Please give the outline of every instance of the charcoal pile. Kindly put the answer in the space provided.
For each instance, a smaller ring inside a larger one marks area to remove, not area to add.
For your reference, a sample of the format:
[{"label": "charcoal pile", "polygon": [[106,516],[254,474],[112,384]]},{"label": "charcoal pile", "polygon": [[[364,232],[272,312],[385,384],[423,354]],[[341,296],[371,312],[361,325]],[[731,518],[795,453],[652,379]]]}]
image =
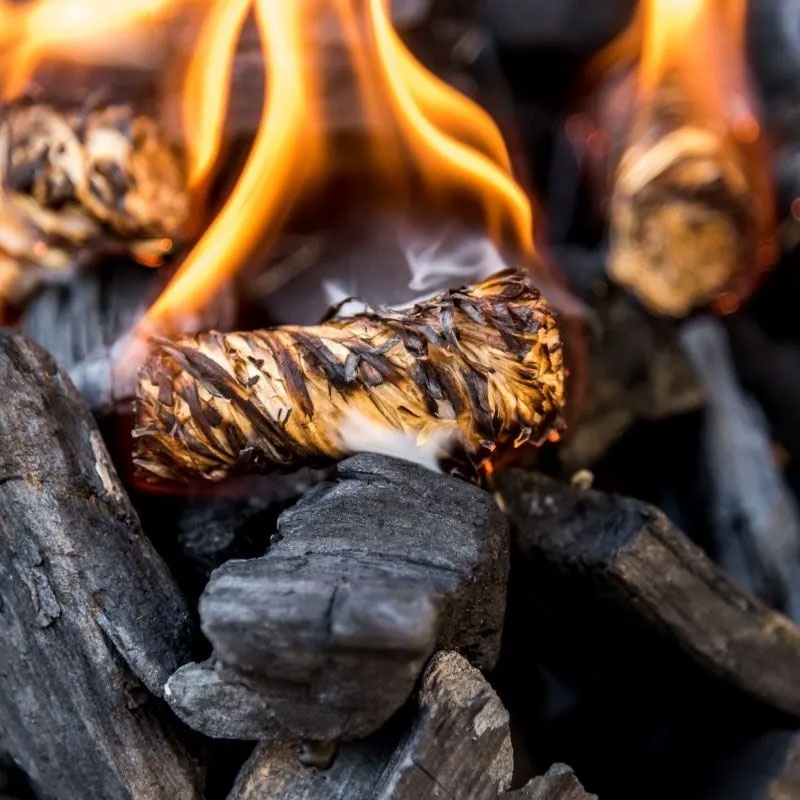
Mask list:
[{"label": "charcoal pile", "polygon": [[0,800],[639,800],[800,800],[800,120],[800,7],[795,0],[616,0],[588,5],[574,0],[313,0],[162,0],[115,5],[91,0],[27,0],[0,6],[0,416]]}]

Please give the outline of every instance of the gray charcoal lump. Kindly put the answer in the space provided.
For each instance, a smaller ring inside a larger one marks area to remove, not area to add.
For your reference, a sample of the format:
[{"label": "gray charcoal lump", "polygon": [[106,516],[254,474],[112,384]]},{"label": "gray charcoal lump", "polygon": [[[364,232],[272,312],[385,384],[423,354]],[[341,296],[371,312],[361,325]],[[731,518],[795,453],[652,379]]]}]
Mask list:
[{"label": "gray charcoal lump", "polygon": [[[312,488],[297,505],[280,515],[277,534],[264,558],[226,563],[214,573],[200,601],[201,627],[214,647],[214,665],[186,665],[169,681],[167,700],[184,721],[208,735],[231,738],[326,739],[364,736],[381,726],[407,699],[422,668],[436,646],[457,649],[483,670],[492,668],[497,660],[505,606],[508,565],[508,534],[505,520],[488,493],[463,481],[388,457],[365,454],[343,461],[338,470],[339,481]],[[220,714],[219,707],[228,707],[232,693],[243,703],[234,715]]]},{"label": "gray charcoal lump", "polygon": [[508,793],[514,766],[508,713],[487,680],[461,656],[452,652],[440,652],[431,660],[421,680],[417,696],[388,725],[362,741],[343,743],[328,770],[310,769],[300,765],[300,746],[295,743],[262,743],[242,769],[228,800],[418,800],[441,798],[469,800],[596,800],[596,796],[587,794],[570,768],[558,763],[522,789]]},{"label": "gray charcoal lump", "polygon": [[198,797],[196,766],[179,739],[171,716],[148,694],[160,695],[167,678],[189,653],[189,613],[167,569],[142,532],[90,413],[70,381],[41,348],[21,336],[5,332],[0,333],[0,375],[5,399],[0,405],[0,654],[0,750],[27,773],[39,797],[61,800],[158,798],[187,800]]},{"label": "gray charcoal lump", "polygon": [[[593,627],[606,626],[610,636],[632,619],[658,639],[670,653],[688,658],[704,671],[781,712],[800,718],[800,629],[793,622],[739,588],[658,509],[637,500],[577,488],[534,473],[510,470],[496,474],[496,489],[506,506],[514,531],[513,538],[522,560],[534,565],[540,577],[558,575],[558,583],[576,603],[585,604],[575,610],[582,618],[595,620]],[[549,595],[546,600],[557,612],[559,602]]]}]

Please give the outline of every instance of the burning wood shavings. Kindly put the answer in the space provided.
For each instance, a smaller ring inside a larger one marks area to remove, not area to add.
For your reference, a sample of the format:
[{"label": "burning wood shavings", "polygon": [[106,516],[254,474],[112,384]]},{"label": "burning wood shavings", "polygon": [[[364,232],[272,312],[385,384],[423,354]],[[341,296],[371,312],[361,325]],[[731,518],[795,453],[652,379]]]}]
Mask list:
[{"label": "burning wood shavings", "polygon": [[184,172],[176,153],[164,140],[156,123],[150,117],[135,114],[129,106],[116,105],[80,113],[67,113],[43,104],[16,105],[5,110],[0,123],[0,259],[11,266],[11,275],[3,274],[2,300],[19,302],[41,278],[64,273],[107,252],[126,250],[146,263],[154,263],[172,248],[172,241],[186,220],[188,204]]},{"label": "burning wood shavings", "polygon": [[758,208],[743,156],[735,143],[688,124],[662,134],[652,132],[633,144],[621,160],[612,202],[610,272],[614,278],[634,291],[642,302],[658,314],[684,316],[695,307],[709,303],[723,291],[750,277],[757,268]]},{"label": "burning wood shavings", "polygon": [[159,340],[141,371],[138,389],[135,461],[144,477],[183,481],[194,478],[219,480],[234,474],[265,471],[342,458],[348,454],[339,431],[354,412],[371,423],[413,436],[420,445],[444,435],[455,439],[462,454],[478,464],[502,444],[540,442],[560,426],[564,400],[563,349],[553,313],[541,295],[518,273],[506,272],[468,289],[448,292],[405,311],[382,309],[312,327],[287,326],[263,331],[223,334],[215,332],[175,341]]}]

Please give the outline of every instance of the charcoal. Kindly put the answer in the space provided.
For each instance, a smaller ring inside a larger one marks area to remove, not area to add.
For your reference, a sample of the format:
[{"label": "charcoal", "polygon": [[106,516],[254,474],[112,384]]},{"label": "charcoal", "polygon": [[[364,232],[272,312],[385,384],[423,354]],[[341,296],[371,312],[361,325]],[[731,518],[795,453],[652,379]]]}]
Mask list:
[{"label": "charcoal", "polygon": [[401,715],[385,729],[362,741],[343,744],[330,769],[325,771],[303,767],[299,761],[299,746],[295,744],[266,743],[259,746],[242,770],[229,800],[333,800],[337,798],[380,798],[388,800],[446,797],[494,800],[510,785],[513,762],[508,716],[499,699],[485,679],[460,656],[450,651],[436,655],[424,672],[412,720]]},{"label": "charcoal", "polygon": [[796,620],[800,620],[800,510],[776,463],[766,417],[754,399],[744,394],[737,380],[725,329],[720,321],[710,318],[698,318],[686,324],[682,332],[682,341],[705,388],[707,399],[703,433],[703,448],[707,471],[711,525],[718,561],[739,584]]},{"label": "charcoal", "polygon": [[338,482],[316,486],[294,507],[283,513],[267,554],[259,559],[228,562],[214,573],[200,603],[201,626],[214,648],[220,681],[244,686],[258,695],[257,708],[238,711],[244,721],[240,728],[209,708],[214,695],[223,702],[227,690],[206,669],[184,668],[170,680],[168,700],[181,718],[210,736],[254,737],[253,720],[264,714],[259,738],[333,739],[367,735],[386,721],[407,699],[418,675],[436,645],[459,650],[483,670],[496,663],[504,613],[508,562],[507,527],[488,493],[462,481],[387,457],[363,454],[341,463]]},{"label": "charcoal", "polygon": [[[130,347],[128,335],[163,287],[165,272],[120,259],[80,270],[68,281],[44,286],[28,305],[20,321],[21,332],[49,351],[61,369],[65,370],[92,411],[100,417],[129,408],[133,393],[133,382],[138,366],[132,360],[139,356]],[[223,291],[203,314],[204,326],[224,325],[232,321],[234,303],[231,292]]]},{"label": "charcoal", "polygon": [[144,536],[89,412],[71,383],[42,349],[20,336],[6,332],[0,335],[0,374],[4,387],[4,402],[0,408],[0,527],[0,640],[0,748],[29,776],[39,796],[46,798],[191,798],[197,796],[195,767],[162,708],[150,695],[160,696],[168,676],[188,657],[190,632],[187,609],[165,566]]},{"label": "charcoal", "polygon": [[520,556],[532,569],[526,580],[536,591],[561,592],[543,597],[553,610],[570,605],[571,625],[582,625],[603,640],[615,640],[621,628],[630,644],[626,656],[629,665],[646,658],[652,640],[663,649],[663,658],[688,659],[701,673],[770,708],[796,717],[800,715],[800,690],[796,678],[800,664],[800,630],[791,621],[741,590],[658,509],[636,500],[573,487],[535,473],[510,470],[496,475],[497,490],[515,528],[513,539]]},{"label": "charcoal", "polygon": [[545,775],[534,778],[522,789],[501,795],[501,800],[597,800],[597,796],[588,794],[584,789],[571,768],[564,764],[554,764]]},{"label": "charcoal", "polygon": [[576,363],[576,376],[588,370],[588,383],[584,397],[575,379],[572,383],[572,403],[576,405],[579,416],[566,433],[560,456],[566,471],[570,472],[595,464],[636,422],[660,420],[698,410],[704,402],[703,388],[680,344],[674,321],[653,317],[622,291],[608,285],[603,275],[602,259],[594,255],[588,265],[575,250],[565,255],[563,262],[577,273],[570,284],[581,289],[581,298],[591,304],[596,313],[587,329],[587,345],[589,365]]}]

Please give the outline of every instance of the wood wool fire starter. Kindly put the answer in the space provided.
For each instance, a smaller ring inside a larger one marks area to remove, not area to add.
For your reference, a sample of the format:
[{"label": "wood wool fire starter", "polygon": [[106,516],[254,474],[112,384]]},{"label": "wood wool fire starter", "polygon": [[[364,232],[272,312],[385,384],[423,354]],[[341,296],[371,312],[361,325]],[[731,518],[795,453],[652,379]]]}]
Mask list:
[{"label": "wood wool fire starter", "polygon": [[341,434],[342,425],[354,415],[372,426],[406,434],[421,444],[446,436],[455,452],[479,463],[501,444],[540,442],[560,426],[564,400],[564,375],[562,345],[553,312],[540,294],[520,273],[505,272],[469,288],[448,292],[406,310],[378,309],[312,327],[285,326],[267,330],[224,334],[214,332],[174,341],[158,340],[139,374],[135,460],[143,477],[182,481],[198,478],[217,480],[236,474],[283,469],[345,457],[350,452]]},{"label": "wood wool fire starter", "polygon": [[633,291],[650,310],[663,315],[680,317],[730,291],[740,295],[745,294],[764,263],[759,246],[764,240],[772,218],[759,172],[763,156],[754,145],[737,140],[731,133],[723,134],[706,127],[689,122],[685,100],[667,86],[660,89],[651,112],[639,121],[630,145],[618,165],[611,207],[609,271],[613,278]]},{"label": "wood wool fire starter", "polygon": [[0,300],[19,303],[41,280],[63,274],[104,254],[125,251],[146,262],[154,263],[169,250],[188,215],[188,195],[179,155],[165,140],[155,120],[121,104],[69,113],[41,103],[18,103],[0,112]]}]

